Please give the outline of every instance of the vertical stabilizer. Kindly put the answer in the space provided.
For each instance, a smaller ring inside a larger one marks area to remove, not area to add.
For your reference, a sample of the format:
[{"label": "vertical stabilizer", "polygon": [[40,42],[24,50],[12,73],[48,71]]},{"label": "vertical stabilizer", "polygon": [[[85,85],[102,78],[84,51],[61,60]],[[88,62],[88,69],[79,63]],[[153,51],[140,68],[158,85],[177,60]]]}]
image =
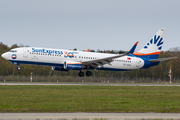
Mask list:
[{"label": "vertical stabilizer", "polygon": [[159,57],[160,51],[161,51],[164,40],[164,37],[166,30],[167,29],[161,28],[152,38],[150,41],[149,40],[147,44],[145,44],[145,45],[141,50],[135,53],[134,54],[134,55],[141,56],[146,56],[150,58],[157,59]]}]

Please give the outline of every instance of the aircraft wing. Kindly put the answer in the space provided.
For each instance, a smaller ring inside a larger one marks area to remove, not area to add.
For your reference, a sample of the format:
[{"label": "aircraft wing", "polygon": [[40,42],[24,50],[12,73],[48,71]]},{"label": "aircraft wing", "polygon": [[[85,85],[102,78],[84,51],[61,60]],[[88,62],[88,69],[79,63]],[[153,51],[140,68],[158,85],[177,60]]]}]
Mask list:
[{"label": "aircraft wing", "polygon": [[133,53],[138,43],[139,42],[136,42],[129,52],[123,53],[124,54],[120,54],[113,56],[104,58],[92,60],[90,60],[82,62],[82,65],[87,66],[91,66],[97,68],[99,66],[104,66],[102,65],[107,64],[112,65],[110,64],[113,60],[113,59],[125,56],[131,53]]},{"label": "aircraft wing", "polygon": [[149,60],[149,62],[159,62],[167,60],[169,60],[177,58],[178,57],[171,57],[167,58],[161,58],[157,59]]}]

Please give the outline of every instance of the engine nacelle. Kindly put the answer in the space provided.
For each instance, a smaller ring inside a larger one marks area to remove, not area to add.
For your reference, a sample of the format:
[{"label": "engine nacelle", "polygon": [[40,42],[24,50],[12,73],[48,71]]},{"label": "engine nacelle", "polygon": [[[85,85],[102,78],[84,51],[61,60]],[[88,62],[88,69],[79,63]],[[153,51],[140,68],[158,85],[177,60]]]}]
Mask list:
[{"label": "engine nacelle", "polygon": [[70,71],[63,68],[65,67],[57,66],[52,66],[52,70],[59,71]]},{"label": "engine nacelle", "polygon": [[69,70],[81,70],[82,68],[82,63],[73,61],[65,61],[64,64],[64,69]]}]

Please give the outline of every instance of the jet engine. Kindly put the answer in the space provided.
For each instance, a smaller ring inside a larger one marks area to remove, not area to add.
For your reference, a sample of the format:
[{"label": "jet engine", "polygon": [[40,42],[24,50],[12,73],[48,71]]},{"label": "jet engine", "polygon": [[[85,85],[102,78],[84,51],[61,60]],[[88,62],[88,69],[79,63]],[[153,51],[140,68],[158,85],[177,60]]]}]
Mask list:
[{"label": "jet engine", "polygon": [[81,70],[82,68],[82,63],[73,61],[65,61],[64,64],[64,69],[69,70]]}]

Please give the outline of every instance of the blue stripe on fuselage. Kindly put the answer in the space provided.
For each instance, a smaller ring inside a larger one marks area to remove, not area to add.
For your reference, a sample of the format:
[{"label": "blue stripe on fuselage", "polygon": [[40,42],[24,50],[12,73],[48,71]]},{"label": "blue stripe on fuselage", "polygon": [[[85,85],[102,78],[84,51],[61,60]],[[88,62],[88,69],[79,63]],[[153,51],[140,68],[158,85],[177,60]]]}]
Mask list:
[{"label": "blue stripe on fuselage", "polygon": [[158,59],[159,55],[146,55],[140,56],[132,54],[128,54],[130,55],[126,55],[132,57],[137,57],[142,59],[143,61],[144,59],[144,66],[141,68],[139,69],[145,68],[145,69],[149,68],[153,66],[159,65],[160,62],[149,62],[149,60],[156,59]]},{"label": "blue stripe on fuselage", "polygon": [[[38,62],[25,61],[11,60],[10,60],[13,64],[13,62],[18,63],[18,66],[21,62],[21,64],[25,64],[38,65],[54,66],[59,66],[64,67],[64,64],[52,63]],[[97,70],[101,70],[112,71],[129,71],[132,69],[122,69],[108,68],[100,67],[102,68],[98,68]],[[89,70],[94,70],[94,68],[89,68]]]},{"label": "blue stripe on fuselage", "polygon": [[25,61],[12,60],[8,60],[11,61],[13,64],[13,62],[17,63],[21,64],[19,63],[24,64],[28,64],[37,65],[41,65],[54,66],[62,66],[63,68],[64,64],[53,63],[39,62]]}]

